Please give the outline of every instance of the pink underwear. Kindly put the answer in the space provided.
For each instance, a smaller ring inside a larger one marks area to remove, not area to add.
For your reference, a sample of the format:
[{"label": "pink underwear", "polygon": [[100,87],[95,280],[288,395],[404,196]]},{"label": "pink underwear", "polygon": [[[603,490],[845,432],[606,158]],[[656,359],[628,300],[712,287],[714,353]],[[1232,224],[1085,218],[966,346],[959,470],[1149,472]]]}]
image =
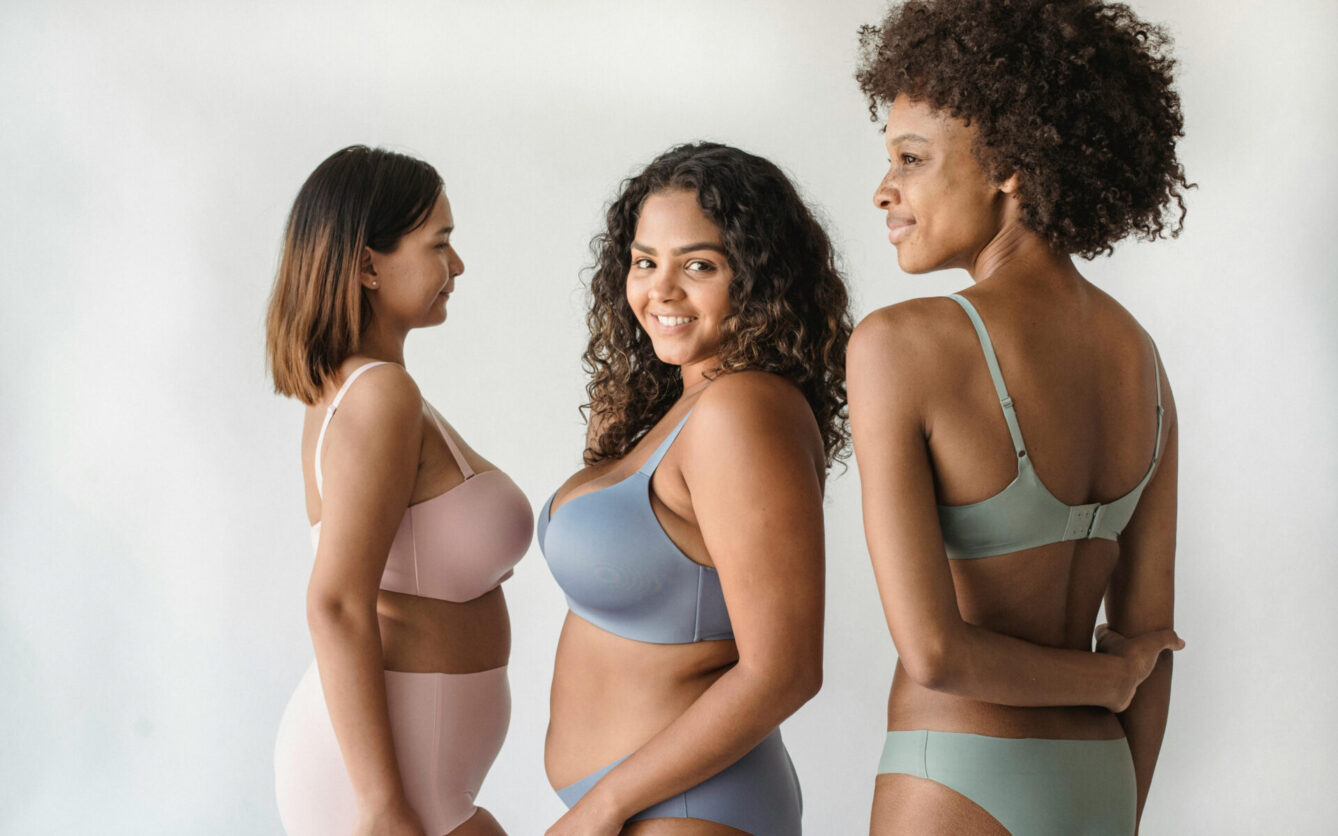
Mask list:
[{"label": "pink underwear", "polygon": [[[400,774],[409,803],[418,814],[428,836],[444,836],[475,814],[475,797],[502,744],[510,717],[510,693],[505,666],[470,674],[385,672],[390,723]],[[276,744],[275,759],[277,800],[283,825],[288,836],[327,836],[352,832],[357,804],[329,718],[315,662],[311,663],[283,714]]]}]

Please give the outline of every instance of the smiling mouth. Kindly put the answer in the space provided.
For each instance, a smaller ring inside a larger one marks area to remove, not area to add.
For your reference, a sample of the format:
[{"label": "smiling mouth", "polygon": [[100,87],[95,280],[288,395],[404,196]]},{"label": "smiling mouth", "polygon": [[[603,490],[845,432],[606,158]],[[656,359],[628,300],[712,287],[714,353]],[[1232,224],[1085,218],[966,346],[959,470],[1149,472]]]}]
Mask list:
[{"label": "smiling mouth", "polygon": [[680,316],[671,316],[653,315],[654,319],[663,327],[674,327],[684,325],[696,320],[696,317]]}]

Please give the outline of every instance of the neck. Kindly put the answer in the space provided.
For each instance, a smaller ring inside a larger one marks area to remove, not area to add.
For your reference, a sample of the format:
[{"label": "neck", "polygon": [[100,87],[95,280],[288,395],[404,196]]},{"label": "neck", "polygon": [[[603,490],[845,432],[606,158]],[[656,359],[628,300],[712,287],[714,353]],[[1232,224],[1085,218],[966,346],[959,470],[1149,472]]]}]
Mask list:
[{"label": "neck", "polygon": [[404,343],[408,332],[391,327],[379,318],[373,316],[371,320],[364,328],[359,340],[359,353],[376,360],[382,360],[404,365]]},{"label": "neck", "polygon": [[1036,276],[1061,274],[1065,277],[1078,277],[1077,271],[1069,255],[1056,252],[1038,235],[1014,220],[1004,226],[977,254],[971,265],[967,269],[973,281],[978,284],[992,278],[1016,274]]},{"label": "neck", "polygon": [[680,366],[680,371],[684,393],[699,387],[709,381],[707,373],[719,368],[719,359],[717,355],[705,359],[686,364]]}]

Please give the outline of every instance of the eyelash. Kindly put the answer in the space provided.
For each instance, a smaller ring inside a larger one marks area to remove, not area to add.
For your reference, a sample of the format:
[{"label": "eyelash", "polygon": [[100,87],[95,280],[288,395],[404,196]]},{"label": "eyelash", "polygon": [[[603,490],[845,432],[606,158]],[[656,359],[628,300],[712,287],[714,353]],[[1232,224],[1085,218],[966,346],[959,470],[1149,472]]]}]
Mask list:
[{"label": "eyelash", "polygon": [[[694,265],[702,265],[703,269],[695,270],[690,270],[694,272],[706,273],[715,270],[715,266],[709,262],[701,259],[692,259],[685,263],[685,268],[690,268]],[[653,269],[655,265],[651,259],[643,257],[633,259],[632,263],[632,267],[638,269]]]}]

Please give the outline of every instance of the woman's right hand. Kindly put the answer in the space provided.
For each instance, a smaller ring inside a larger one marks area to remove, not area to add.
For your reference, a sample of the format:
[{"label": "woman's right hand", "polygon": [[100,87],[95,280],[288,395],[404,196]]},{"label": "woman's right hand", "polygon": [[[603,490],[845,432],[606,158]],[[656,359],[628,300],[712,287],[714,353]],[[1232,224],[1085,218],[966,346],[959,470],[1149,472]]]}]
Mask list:
[{"label": "woman's right hand", "polygon": [[402,800],[376,809],[372,809],[360,806],[356,825],[352,836],[426,836],[424,829],[417,815],[406,801]]},{"label": "woman's right hand", "polygon": [[1139,686],[1153,671],[1162,652],[1181,650],[1186,644],[1172,629],[1157,630],[1131,637],[1126,637],[1109,628],[1108,624],[1100,624],[1095,631],[1097,652],[1105,653],[1121,658],[1126,663],[1127,675],[1119,691],[1105,707],[1116,713],[1122,712],[1130,705]]}]

